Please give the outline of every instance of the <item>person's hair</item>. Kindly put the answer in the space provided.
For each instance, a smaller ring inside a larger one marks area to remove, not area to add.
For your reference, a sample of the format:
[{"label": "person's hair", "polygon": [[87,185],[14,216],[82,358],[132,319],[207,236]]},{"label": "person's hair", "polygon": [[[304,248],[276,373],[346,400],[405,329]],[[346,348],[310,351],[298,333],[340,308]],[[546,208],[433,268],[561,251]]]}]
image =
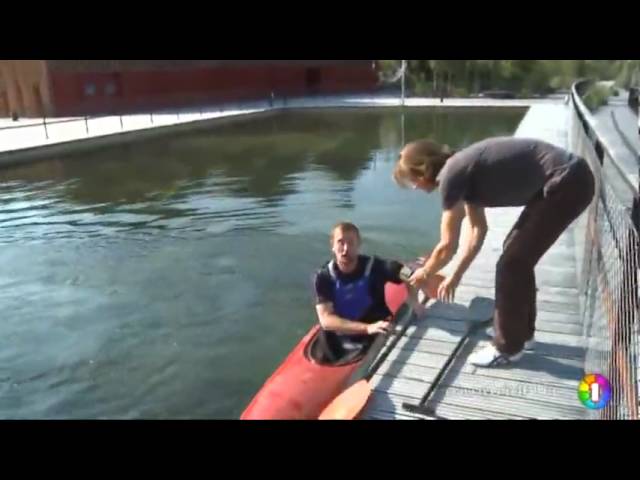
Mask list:
[{"label": "person's hair", "polygon": [[448,158],[456,152],[452,150],[446,145],[441,145],[429,139],[422,139],[410,143],[405,146],[402,153],[398,159],[393,172],[393,177],[397,184],[403,187],[408,187],[412,180],[421,177],[428,178],[434,181]]},{"label": "person's hair", "polygon": [[330,243],[333,244],[334,236],[336,230],[340,230],[344,233],[351,232],[355,234],[359,242],[361,239],[360,232],[356,225],[352,223],[348,222],[340,222],[335,225],[331,230],[330,235]]}]

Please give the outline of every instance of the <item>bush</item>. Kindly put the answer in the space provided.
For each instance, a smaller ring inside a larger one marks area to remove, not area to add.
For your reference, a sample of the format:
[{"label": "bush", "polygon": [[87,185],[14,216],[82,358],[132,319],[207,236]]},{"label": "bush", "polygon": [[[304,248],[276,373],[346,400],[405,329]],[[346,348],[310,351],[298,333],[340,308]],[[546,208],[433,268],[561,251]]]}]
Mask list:
[{"label": "bush", "polygon": [[595,112],[599,108],[608,103],[608,99],[611,93],[611,88],[596,84],[590,87],[587,91],[583,98],[583,102],[591,112]]},{"label": "bush", "polygon": [[421,79],[417,79],[414,83],[412,90],[415,96],[424,97],[428,97],[433,94],[433,90],[432,83]]},{"label": "bush", "polygon": [[524,87],[526,88],[522,88],[520,95],[523,98],[531,98],[533,95],[533,93],[531,89]]},{"label": "bush", "polygon": [[452,96],[455,97],[467,97],[470,95],[469,94],[468,90],[464,87],[453,87]]}]

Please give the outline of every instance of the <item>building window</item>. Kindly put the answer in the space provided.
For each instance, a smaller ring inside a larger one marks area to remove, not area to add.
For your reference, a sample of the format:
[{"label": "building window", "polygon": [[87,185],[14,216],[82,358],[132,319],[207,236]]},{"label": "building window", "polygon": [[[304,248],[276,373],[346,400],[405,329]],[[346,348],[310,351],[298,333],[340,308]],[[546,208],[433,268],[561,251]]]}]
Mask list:
[{"label": "building window", "polygon": [[306,84],[308,88],[314,88],[320,85],[321,81],[321,70],[318,68],[310,68],[305,70],[305,78]]},{"label": "building window", "polygon": [[96,92],[96,88],[95,84],[91,83],[87,83],[84,87],[84,92],[85,96],[95,96]]},{"label": "building window", "polygon": [[108,96],[112,96],[116,94],[117,88],[116,90],[116,85],[112,82],[110,82],[106,84],[105,89],[105,94]]}]

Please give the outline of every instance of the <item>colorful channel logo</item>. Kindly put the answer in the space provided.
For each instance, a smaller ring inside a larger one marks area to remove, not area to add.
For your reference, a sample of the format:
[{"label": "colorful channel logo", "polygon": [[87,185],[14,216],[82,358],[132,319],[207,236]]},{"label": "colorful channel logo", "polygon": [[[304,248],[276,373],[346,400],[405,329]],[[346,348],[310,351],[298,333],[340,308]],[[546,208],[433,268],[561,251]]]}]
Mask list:
[{"label": "colorful channel logo", "polygon": [[609,401],[611,396],[611,387],[607,378],[599,374],[587,374],[583,379],[579,385],[578,390],[578,396],[583,405],[590,409],[601,409],[605,407]]}]

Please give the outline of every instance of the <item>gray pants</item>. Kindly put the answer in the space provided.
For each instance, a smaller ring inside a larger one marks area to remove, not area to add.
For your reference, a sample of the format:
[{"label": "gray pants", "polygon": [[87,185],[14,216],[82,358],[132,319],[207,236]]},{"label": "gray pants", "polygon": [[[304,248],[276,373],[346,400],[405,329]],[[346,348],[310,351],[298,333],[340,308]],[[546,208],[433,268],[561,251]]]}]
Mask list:
[{"label": "gray pants", "polygon": [[494,345],[500,352],[510,355],[522,351],[525,342],[533,337],[535,329],[536,311],[536,289],[534,269],[540,259],[566,229],[589,205],[594,195],[595,184],[593,175],[586,161],[581,158],[575,158],[568,170],[550,179],[542,191],[527,204],[516,223],[505,239],[503,252],[496,266],[495,292],[496,298],[496,310],[494,316]]}]

